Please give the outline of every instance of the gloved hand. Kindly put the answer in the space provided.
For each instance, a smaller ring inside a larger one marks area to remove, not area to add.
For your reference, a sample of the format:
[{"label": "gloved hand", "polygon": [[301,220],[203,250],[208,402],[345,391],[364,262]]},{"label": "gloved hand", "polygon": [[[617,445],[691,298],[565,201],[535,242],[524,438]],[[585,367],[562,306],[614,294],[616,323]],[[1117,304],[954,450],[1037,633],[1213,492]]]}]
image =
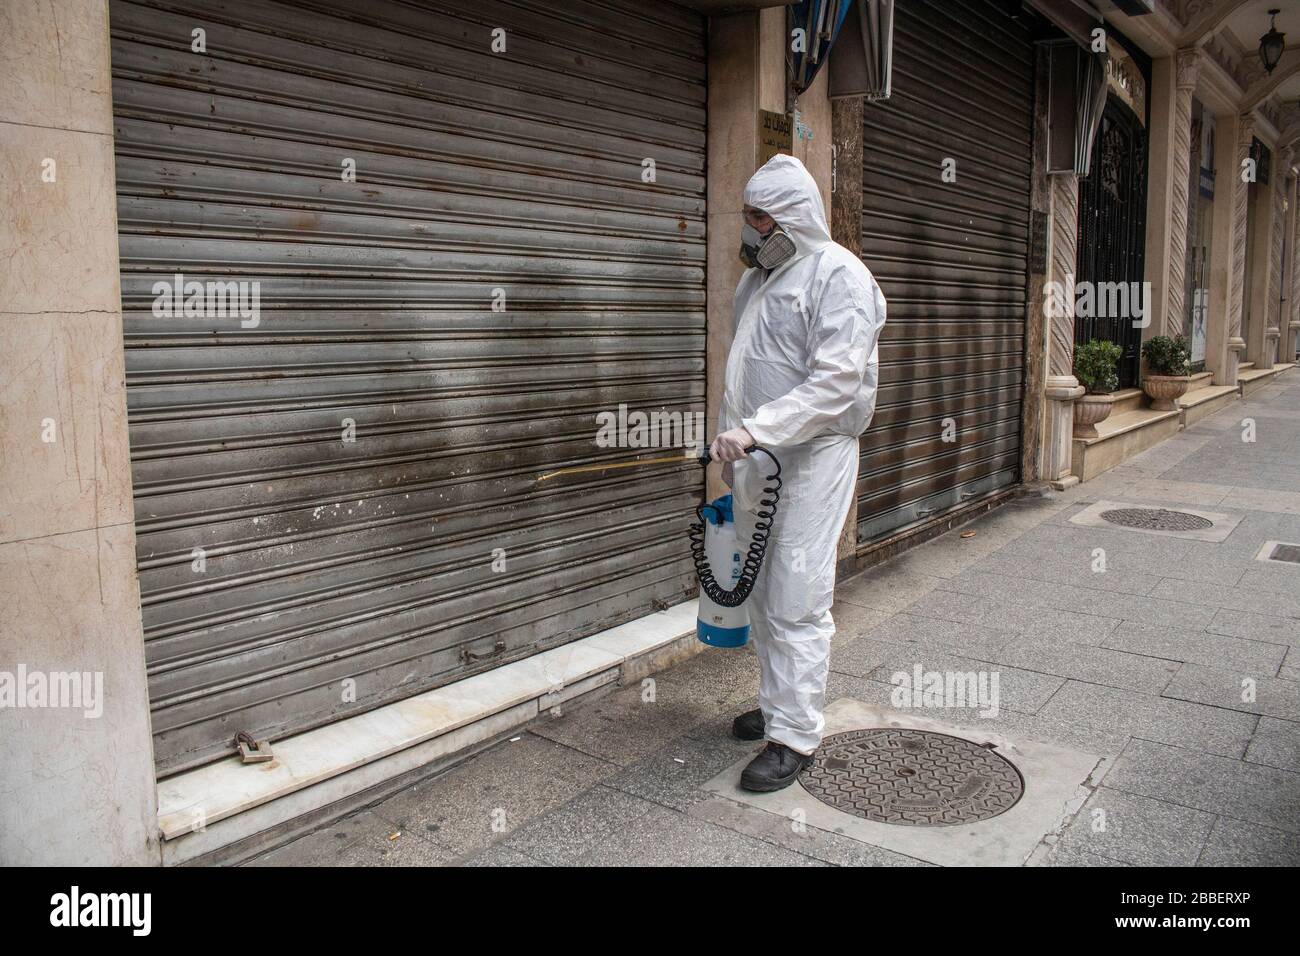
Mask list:
[{"label": "gloved hand", "polygon": [[717,436],[710,447],[710,456],[713,461],[725,464],[741,460],[746,456],[746,451],[756,443],[746,428],[740,427],[722,433]]}]

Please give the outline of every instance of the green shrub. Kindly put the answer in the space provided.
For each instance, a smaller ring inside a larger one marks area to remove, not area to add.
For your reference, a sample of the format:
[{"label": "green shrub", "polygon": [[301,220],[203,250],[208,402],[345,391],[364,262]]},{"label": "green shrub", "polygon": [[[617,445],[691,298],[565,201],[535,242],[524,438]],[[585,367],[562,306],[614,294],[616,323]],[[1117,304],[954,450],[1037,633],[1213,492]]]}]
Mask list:
[{"label": "green shrub", "polygon": [[1190,350],[1182,336],[1171,337],[1162,335],[1153,337],[1142,345],[1142,355],[1146,360],[1149,374],[1164,376],[1182,376],[1190,374]]},{"label": "green shrub", "polygon": [[1122,354],[1121,348],[1115,343],[1102,340],[1093,340],[1076,347],[1074,354],[1074,375],[1090,394],[1104,394],[1114,391],[1118,386],[1117,364]]}]

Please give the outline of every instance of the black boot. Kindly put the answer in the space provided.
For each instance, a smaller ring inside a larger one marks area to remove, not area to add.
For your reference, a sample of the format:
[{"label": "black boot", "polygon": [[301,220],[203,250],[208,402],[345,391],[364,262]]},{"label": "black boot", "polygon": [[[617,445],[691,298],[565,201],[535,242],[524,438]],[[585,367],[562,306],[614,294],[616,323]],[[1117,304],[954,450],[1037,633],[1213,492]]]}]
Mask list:
[{"label": "black boot", "polygon": [[739,715],[733,722],[732,729],[733,736],[743,741],[754,741],[763,739],[765,732],[765,722],[761,710],[757,709]]},{"label": "black boot", "polygon": [[802,770],[813,762],[815,756],[802,754],[781,743],[769,742],[767,746],[743,771],[740,784],[743,789],[755,792],[769,792],[783,789],[794,782]]}]

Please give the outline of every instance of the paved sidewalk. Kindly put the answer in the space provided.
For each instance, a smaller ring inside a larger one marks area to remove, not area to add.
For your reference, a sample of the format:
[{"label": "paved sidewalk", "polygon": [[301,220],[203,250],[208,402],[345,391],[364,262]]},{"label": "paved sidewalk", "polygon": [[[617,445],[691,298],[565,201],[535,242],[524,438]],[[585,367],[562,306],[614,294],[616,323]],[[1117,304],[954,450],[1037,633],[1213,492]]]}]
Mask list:
[{"label": "paved sidewalk", "polygon": [[[926,669],[999,673],[1002,706],[996,718],[950,709],[925,715],[949,724],[1084,752],[1101,759],[1087,783],[1086,804],[1040,841],[1032,865],[1297,865],[1300,856],[1300,565],[1260,562],[1255,555],[1267,540],[1300,542],[1300,370],[1290,370],[1271,385],[1106,474],[1066,492],[1018,499],[986,517],[840,584],[827,703],[843,698],[890,708],[890,675],[922,662]],[[257,859],[261,865],[929,865],[908,851],[906,833],[888,849],[707,792],[703,785],[759,748],[728,736],[731,717],[756,705],[757,663],[751,652],[709,650],[654,678],[653,693],[634,685],[565,712],[441,775]],[[1100,500],[1155,507],[1188,508],[1241,519],[1221,543],[1074,523],[1069,519]],[[1245,419],[1254,420],[1257,441],[1242,441]]]}]

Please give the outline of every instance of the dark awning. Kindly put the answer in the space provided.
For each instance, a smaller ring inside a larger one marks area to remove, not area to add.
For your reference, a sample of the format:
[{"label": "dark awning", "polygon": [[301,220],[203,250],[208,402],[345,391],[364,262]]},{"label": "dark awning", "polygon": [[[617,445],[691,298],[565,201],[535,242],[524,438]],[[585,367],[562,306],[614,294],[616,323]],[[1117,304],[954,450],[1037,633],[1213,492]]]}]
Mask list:
[{"label": "dark awning", "polygon": [[869,100],[887,100],[891,93],[894,0],[851,0],[830,66],[829,91],[830,98],[864,97]]}]

